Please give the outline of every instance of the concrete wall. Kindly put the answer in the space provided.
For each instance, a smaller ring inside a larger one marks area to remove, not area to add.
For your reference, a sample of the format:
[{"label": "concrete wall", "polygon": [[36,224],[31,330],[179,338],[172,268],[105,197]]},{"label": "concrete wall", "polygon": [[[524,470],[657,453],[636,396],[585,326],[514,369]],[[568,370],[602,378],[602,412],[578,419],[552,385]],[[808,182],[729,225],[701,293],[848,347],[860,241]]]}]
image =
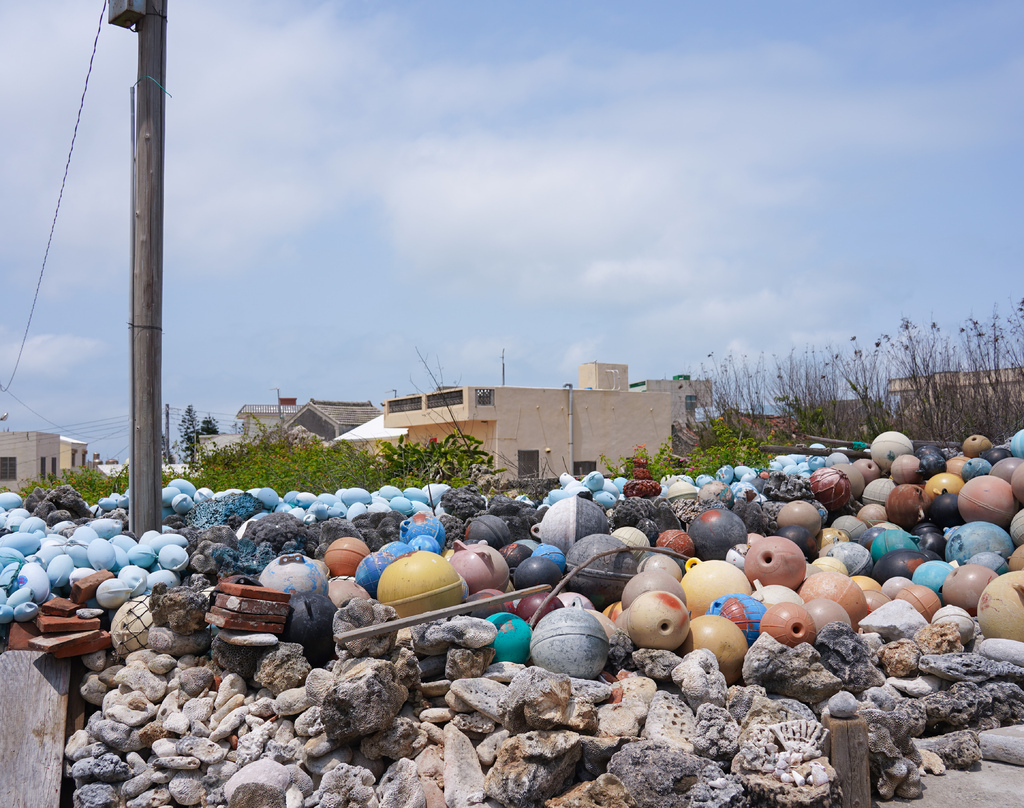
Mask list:
[{"label": "concrete wall", "polygon": [[[30,431],[0,433],[0,457],[16,457],[17,479],[0,479],[0,487],[6,487],[15,490],[23,486],[30,480],[40,476],[40,460],[45,458],[45,473],[50,474],[55,460],[58,473],[63,468],[70,466],[61,466],[61,440],[58,434]],[[70,452],[67,463],[70,464]]]},{"label": "concrete wall", "polygon": [[601,453],[614,460],[631,455],[639,443],[656,450],[671,434],[671,395],[667,393],[636,394],[627,391],[573,389],[572,445],[570,449],[569,389],[504,387],[486,388],[465,387],[434,394],[433,404],[449,402],[448,406],[429,406],[429,396],[420,396],[420,409],[401,410],[416,403],[413,396],[386,402],[385,426],[409,428],[409,440],[422,443],[431,438],[441,439],[452,431],[452,421],[457,422],[462,431],[483,441],[483,449],[495,455],[497,465],[507,468],[509,476],[519,476],[518,453],[523,450],[539,452],[539,476],[558,476],[582,461],[592,463],[601,472]]},{"label": "concrete wall", "polygon": [[[712,384],[711,380],[662,379],[658,380],[646,380],[643,387],[639,388],[639,392],[669,392],[672,397],[672,422],[688,425],[693,425],[696,420],[694,410],[687,410],[686,401],[687,396],[695,396],[695,409],[702,409],[711,406],[712,400]],[[638,388],[634,387],[632,391],[636,392]]]},{"label": "concrete wall", "polygon": [[608,363],[593,362],[580,365],[578,371],[578,388],[584,389],[625,391],[629,389],[628,365]]}]

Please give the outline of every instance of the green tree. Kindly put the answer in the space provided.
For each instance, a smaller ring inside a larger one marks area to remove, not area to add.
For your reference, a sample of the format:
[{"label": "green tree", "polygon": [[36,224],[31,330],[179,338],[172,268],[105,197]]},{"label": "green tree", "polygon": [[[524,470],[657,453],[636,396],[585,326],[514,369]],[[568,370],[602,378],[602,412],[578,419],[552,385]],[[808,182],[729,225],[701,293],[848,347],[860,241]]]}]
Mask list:
[{"label": "green tree", "polygon": [[199,435],[215,435],[220,434],[219,426],[215,418],[208,414],[201,422],[199,428]]},{"label": "green tree", "polygon": [[179,424],[179,433],[181,440],[180,444],[181,452],[186,462],[193,462],[196,458],[199,434],[202,434],[200,430],[200,421],[193,405],[189,404],[185,410]]}]

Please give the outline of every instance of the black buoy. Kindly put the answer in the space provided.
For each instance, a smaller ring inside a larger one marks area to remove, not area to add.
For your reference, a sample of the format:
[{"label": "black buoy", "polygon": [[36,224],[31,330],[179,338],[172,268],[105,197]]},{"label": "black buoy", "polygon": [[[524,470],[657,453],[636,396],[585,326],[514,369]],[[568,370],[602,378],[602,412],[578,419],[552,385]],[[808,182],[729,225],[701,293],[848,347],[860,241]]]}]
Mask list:
[{"label": "black buoy", "polygon": [[516,589],[523,589],[546,584],[553,587],[562,579],[562,572],[557,563],[551,559],[543,556],[531,556],[519,564],[514,575],[514,584]]},{"label": "black buoy", "polygon": [[809,564],[818,558],[818,551],[816,537],[810,533],[807,529],[799,525],[787,525],[777,529],[775,535],[783,537],[792,541],[802,550]]},{"label": "black buoy", "polygon": [[291,608],[279,641],[301,644],[304,650],[304,655],[313,667],[322,667],[335,655],[335,645],[333,637],[333,621],[337,608],[328,596],[315,593],[292,593],[290,604]]},{"label": "black buoy", "polygon": [[919,448],[915,451],[915,456],[919,459],[920,463],[919,470],[924,479],[928,479],[937,474],[942,473],[946,470],[946,461],[945,457],[937,446],[927,445]]},{"label": "black buoy", "polygon": [[960,513],[958,505],[958,493],[947,492],[936,497],[930,505],[928,513],[929,519],[940,528],[949,528],[964,524],[964,520]]},{"label": "black buoy", "polygon": [[483,514],[471,518],[466,526],[464,542],[469,543],[484,542],[499,551],[503,547],[511,542],[511,534],[507,524],[500,517],[490,514]]}]

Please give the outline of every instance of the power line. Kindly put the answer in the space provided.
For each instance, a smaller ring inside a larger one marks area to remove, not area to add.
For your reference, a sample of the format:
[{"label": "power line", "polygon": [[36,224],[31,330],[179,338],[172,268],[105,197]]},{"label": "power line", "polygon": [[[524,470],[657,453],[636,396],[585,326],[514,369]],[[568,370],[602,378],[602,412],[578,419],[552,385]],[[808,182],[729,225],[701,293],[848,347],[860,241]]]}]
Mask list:
[{"label": "power line", "polygon": [[42,282],[46,264],[52,241],[69,170],[70,165],[89,81],[97,48],[98,40],[102,27],[108,0],[104,0],[103,5],[86,76],[70,147],[54,215],[37,283],[23,337],[11,376],[6,386],[0,385],[0,391],[8,392],[18,369],[27,340],[29,331]]}]

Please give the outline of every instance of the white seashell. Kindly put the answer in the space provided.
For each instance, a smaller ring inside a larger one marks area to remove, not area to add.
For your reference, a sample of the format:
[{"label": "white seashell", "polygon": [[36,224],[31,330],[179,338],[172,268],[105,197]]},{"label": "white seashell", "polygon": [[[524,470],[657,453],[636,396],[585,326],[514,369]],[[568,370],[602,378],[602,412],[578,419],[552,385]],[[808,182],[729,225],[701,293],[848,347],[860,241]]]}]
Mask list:
[{"label": "white seashell", "polygon": [[792,775],[794,783],[798,786],[802,786],[806,784],[806,778],[797,771],[793,771]]},{"label": "white seashell", "polygon": [[827,773],[823,766],[817,763],[811,763],[810,779],[813,785],[816,786],[828,785],[829,780]]},{"label": "white seashell", "polygon": [[776,776],[780,781],[788,783],[793,783],[794,779],[792,774],[788,772],[784,772]]}]

